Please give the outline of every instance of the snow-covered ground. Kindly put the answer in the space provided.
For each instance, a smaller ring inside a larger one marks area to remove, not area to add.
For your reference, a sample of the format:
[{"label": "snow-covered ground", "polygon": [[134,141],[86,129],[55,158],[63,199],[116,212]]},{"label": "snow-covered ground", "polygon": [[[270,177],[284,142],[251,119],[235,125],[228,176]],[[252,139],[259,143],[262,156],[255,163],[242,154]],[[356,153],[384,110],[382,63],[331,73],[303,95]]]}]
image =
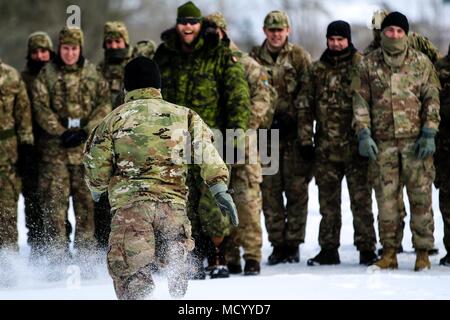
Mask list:
[{"label": "snow-covered ground", "polygon": [[[267,257],[272,252],[264,229],[263,259],[261,275],[254,277],[239,275],[220,280],[190,281],[185,299],[198,300],[230,300],[271,299],[275,300],[308,299],[450,299],[450,268],[438,266],[439,260],[445,252],[442,241],[443,233],[443,224],[438,205],[437,190],[433,194],[433,206],[435,214],[435,243],[440,251],[439,255],[431,257],[432,270],[416,274],[413,270],[415,255],[411,253],[399,254],[399,271],[371,272],[365,267],[358,265],[358,253],[353,245],[353,232],[348,193],[344,180],[342,200],[343,225],[341,235],[341,246],[340,250],[341,264],[337,266],[311,267],[306,266],[306,260],[316,254],[319,249],[317,237],[320,218],[317,189],[314,183],[310,183],[310,196],[306,243],[300,247],[301,261],[297,264],[284,264],[273,266],[266,266]],[[15,270],[19,277],[19,282],[14,288],[0,289],[0,300],[9,299],[75,299],[89,299],[107,300],[116,298],[111,280],[107,273],[105,264],[97,265],[98,277],[91,280],[80,279],[78,266],[68,267],[66,279],[52,284],[42,279],[42,270],[28,266],[27,259],[29,249],[26,244],[23,210],[23,198],[19,204],[20,256],[13,259]],[[155,276],[156,287],[152,299],[170,299],[166,281],[163,275]],[[411,233],[406,226],[403,244],[406,251],[412,252]],[[378,211],[374,200],[374,212]]]}]

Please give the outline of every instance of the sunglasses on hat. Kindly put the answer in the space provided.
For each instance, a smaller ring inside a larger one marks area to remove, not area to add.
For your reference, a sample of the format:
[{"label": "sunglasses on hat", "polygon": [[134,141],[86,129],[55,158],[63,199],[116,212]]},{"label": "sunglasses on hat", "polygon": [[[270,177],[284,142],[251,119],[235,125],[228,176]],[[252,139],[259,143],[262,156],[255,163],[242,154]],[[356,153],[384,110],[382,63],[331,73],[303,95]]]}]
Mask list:
[{"label": "sunglasses on hat", "polygon": [[201,22],[201,19],[199,18],[177,18],[177,24],[187,25],[188,24],[193,25],[197,24]]}]

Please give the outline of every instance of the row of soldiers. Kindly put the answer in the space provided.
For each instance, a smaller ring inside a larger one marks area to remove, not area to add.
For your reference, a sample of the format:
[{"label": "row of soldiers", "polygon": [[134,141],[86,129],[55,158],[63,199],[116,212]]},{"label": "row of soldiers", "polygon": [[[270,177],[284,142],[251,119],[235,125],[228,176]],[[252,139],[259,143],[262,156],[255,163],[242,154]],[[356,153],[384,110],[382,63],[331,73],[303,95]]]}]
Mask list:
[{"label": "row of soldiers", "polygon": [[[4,247],[14,247],[17,241],[16,210],[21,178],[26,207],[26,220],[32,255],[45,255],[52,264],[67,254],[70,225],[67,220],[68,200],[72,195],[76,220],[75,246],[84,260],[96,246],[107,249],[111,217],[117,206],[105,192],[94,203],[84,182],[85,173],[82,163],[83,145],[88,135],[100,120],[123,101],[123,69],[136,54],[154,58],[161,72],[162,94],[165,100],[192,108],[211,128],[224,129],[272,128],[280,131],[280,171],[275,175],[262,177],[260,164],[233,165],[230,181],[240,220],[238,228],[232,228],[227,217],[221,215],[196,166],[190,167],[187,181],[189,189],[188,212],[196,245],[191,258],[195,266],[192,278],[205,279],[203,259],[208,258],[208,267],[212,278],[228,277],[230,273],[242,273],[240,247],[244,249],[244,274],[253,275],[260,273],[262,237],[259,214],[262,206],[273,252],[269,257],[268,265],[299,261],[299,245],[304,242],[307,215],[308,185],[314,175],[319,188],[320,209],[322,216],[319,235],[320,253],[308,261],[308,265],[339,264],[339,253],[341,181],[345,175],[348,181],[355,231],[355,244],[360,253],[360,263],[368,265],[378,260],[375,251],[376,240],[371,207],[371,185],[375,186],[378,201],[385,206],[379,211],[391,216],[379,220],[381,243],[393,260],[392,248],[400,247],[405,213],[402,195],[403,185],[410,183],[410,178],[390,160],[375,170],[372,161],[360,156],[359,146],[370,140],[370,127],[376,123],[354,116],[353,93],[361,83],[352,83],[364,57],[352,46],[350,26],[342,21],[331,22],[327,31],[327,50],[314,64],[306,50],[289,42],[290,22],[285,12],[271,11],[264,20],[265,41],[248,55],[242,52],[228,37],[226,21],[221,14],[213,14],[205,18],[191,1],[178,8],[176,27],[161,34],[163,42],[156,51],[154,43],[147,41],[138,43],[133,52],[125,25],[119,22],[106,23],[104,40],[105,60],[96,68],[82,56],[83,36],[81,29],[65,28],[60,32],[58,52],[54,53],[50,38],[43,32],[32,34],[29,39],[27,68],[22,74],[26,87],[16,71],[2,63],[0,86],[4,113],[0,137],[2,201],[0,244]],[[446,250],[450,249],[448,187],[445,169],[449,151],[447,114],[449,66],[448,57],[439,60],[439,53],[427,39],[415,33],[408,33],[408,47],[424,52],[437,67],[441,79],[441,114],[436,161],[438,172],[435,185],[440,188],[440,207],[444,218]],[[412,109],[394,117],[395,121],[386,124],[404,133],[412,125],[421,127],[411,131],[414,136],[424,125],[421,112]],[[374,40],[364,53],[367,57],[382,52],[382,23],[388,12],[375,13],[373,21]],[[429,220],[417,222],[421,229],[413,236],[413,242],[427,233],[427,241],[414,243],[416,249],[433,249],[432,226]],[[431,100],[434,113],[439,99],[414,83],[421,99]],[[423,164],[427,171],[420,178],[431,177],[419,184],[429,185],[434,169],[429,157]],[[429,217],[431,203],[424,201],[423,208],[416,209],[420,201],[414,202],[410,208]],[[400,180],[393,181],[387,167],[400,171]],[[431,197],[431,188],[413,191],[418,193]],[[390,185],[391,193],[383,196],[382,184]],[[430,128],[436,131],[439,121],[435,114]],[[413,124],[407,119],[419,116],[422,120]],[[376,143],[385,136],[373,132]],[[33,116],[28,104],[27,90],[32,104]],[[395,240],[384,238],[386,233],[395,235]],[[440,263],[449,265],[448,254]],[[385,79],[381,75],[371,80],[376,82]],[[410,28],[403,23],[403,29],[407,34]],[[434,134],[425,131],[424,138]],[[384,173],[385,179],[376,183]],[[284,205],[283,192],[288,200]],[[421,144],[431,144],[430,139]]]}]

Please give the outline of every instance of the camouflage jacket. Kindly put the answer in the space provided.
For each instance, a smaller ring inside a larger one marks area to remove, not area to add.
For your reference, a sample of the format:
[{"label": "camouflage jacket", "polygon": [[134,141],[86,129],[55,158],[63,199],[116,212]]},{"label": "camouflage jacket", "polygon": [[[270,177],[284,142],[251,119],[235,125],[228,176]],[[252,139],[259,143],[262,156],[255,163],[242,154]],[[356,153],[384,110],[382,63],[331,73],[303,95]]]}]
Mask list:
[{"label": "camouflage jacket", "polygon": [[240,63],[244,66],[245,76],[249,85],[251,101],[251,113],[249,127],[251,129],[266,128],[266,129],[270,128],[274,112],[274,101],[277,95],[276,91],[269,83],[268,75],[264,68],[246,53],[242,52],[232,41],[230,44],[230,48],[235,56],[238,57]]},{"label": "camouflage jacket", "polygon": [[202,30],[193,52],[189,54],[184,53],[180,48],[179,39],[175,29],[171,29],[163,33],[162,38],[164,42],[158,47],[154,57],[160,68],[162,84],[162,94],[165,100],[175,104],[187,106],[197,112],[211,128],[223,130],[236,128],[247,129],[250,117],[250,95],[248,85],[245,78],[243,67],[232,54],[231,50],[219,40],[216,32],[206,34],[206,30]]},{"label": "camouflage jacket", "polygon": [[148,88],[131,91],[126,96],[126,103],[109,114],[92,133],[86,145],[84,160],[86,171],[86,180],[90,190],[99,193],[108,191],[111,208],[117,209],[133,202],[148,200],[186,205],[187,191],[186,183],[187,165],[177,157],[187,157],[186,138],[191,135],[191,155],[199,155],[203,149],[203,160],[199,165],[202,177],[209,186],[219,182],[227,182],[228,170],[212,143],[212,132],[199,116],[192,110],[164,101],[159,90]]},{"label": "camouflage jacket", "polygon": [[34,144],[32,129],[31,114],[31,109],[24,82],[22,80],[18,71],[10,66],[5,64],[0,59],[0,167],[13,165],[17,160],[18,155],[17,150],[18,144]]},{"label": "camouflage jacket", "polygon": [[370,128],[375,141],[382,141],[405,138],[418,138],[422,127],[438,129],[440,119],[439,112],[440,105],[439,98],[439,82],[434,68],[429,59],[423,54],[409,47],[402,66],[394,73],[385,62],[381,48],[363,58],[351,87],[355,90],[353,99],[354,127],[357,133],[364,128]]},{"label": "camouflage jacket", "polygon": [[274,118],[283,117],[286,126],[292,127],[294,133],[296,127],[297,115],[296,110],[294,105],[294,101],[301,89],[299,80],[302,75],[307,72],[307,68],[311,63],[311,58],[309,53],[302,48],[291,43],[287,42],[279,54],[276,61],[274,61],[266,46],[266,41],[260,46],[254,47],[250,54],[253,58],[265,68],[269,76],[270,84],[276,89],[278,96],[275,105],[275,114]]},{"label": "camouflage jacket", "polygon": [[[426,55],[431,61],[434,65],[442,56],[439,51],[429,39],[415,32],[411,32],[408,34],[409,46],[418,51]],[[379,48],[381,45],[379,41],[373,40],[369,45],[364,51],[364,55],[367,55]]]},{"label": "camouflage jacket", "polygon": [[314,138],[314,143],[317,149],[323,153],[327,154],[327,158],[340,158],[346,148],[350,147],[354,148],[356,144],[355,133],[351,126],[353,117],[351,81],[363,56],[351,47],[348,53],[339,57],[331,57],[326,50],[320,60],[315,62],[309,67],[309,71],[302,75],[301,82],[302,89],[296,101],[298,109],[298,128],[299,140],[302,145],[312,145],[314,120],[316,121],[316,132]]},{"label": "camouflage jacket", "polygon": [[121,104],[119,100],[124,88],[123,86],[124,74],[124,69],[126,65],[132,58],[131,54],[133,49],[130,46],[129,56],[121,63],[114,64],[108,63],[104,60],[99,63],[97,70],[103,75],[104,79],[108,82],[109,88],[111,95],[110,94],[111,101],[111,105],[113,109],[117,107]]},{"label": "camouflage jacket", "polygon": [[34,82],[32,91],[34,112],[37,122],[43,130],[38,142],[38,148],[45,151],[41,159],[46,162],[76,165],[82,165],[83,146],[67,149],[63,147],[60,137],[68,128],[68,122],[71,118],[80,120],[80,125],[88,134],[111,110],[110,97],[107,83],[92,63],[84,60],[83,65],[70,68],[63,66],[55,62],[49,63],[43,68]]},{"label": "camouflage jacket", "polygon": [[[440,103],[441,101],[440,112],[441,120],[439,130],[439,136],[450,142],[450,55],[448,55],[443,58],[437,62],[436,67],[438,72],[441,85],[442,89],[440,96]],[[450,47],[449,52],[450,54]]]}]

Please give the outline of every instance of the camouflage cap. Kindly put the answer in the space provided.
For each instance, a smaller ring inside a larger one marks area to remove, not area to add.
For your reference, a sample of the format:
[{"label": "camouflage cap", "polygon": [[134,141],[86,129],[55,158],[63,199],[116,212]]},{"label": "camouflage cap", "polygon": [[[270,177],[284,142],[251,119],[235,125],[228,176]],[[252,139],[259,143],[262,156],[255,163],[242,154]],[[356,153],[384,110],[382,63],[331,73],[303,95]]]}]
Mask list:
[{"label": "camouflage cap", "polygon": [[29,35],[28,40],[28,51],[29,53],[39,48],[48,50],[53,51],[53,44],[51,39],[49,35],[45,32],[41,31],[37,31]]},{"label": "camouflage cap", "polygon": [[372,22],[371,26],[373,30],[381,30],[381,25],[386,16],[390,13],[389,12],[383,9],[382,9],[375,11],[372,18]]},{"label": "camouflage cap", "polygon": [[59,36],[59,45],[66,44],[76,45],[80,45],[82,48],[84,44],[84,38],[83,31],[76,27],[72,27],[70,28],[66,26],[60,31]]},{"label": "camouflage cap", "polygon": [[155,53],[156,49],[156,44],[154,41],[150,40],[142,40],[138,42],[137,43],[133,49],[133,57],[137,57],[142,56],[152,59]]},{"label": "camouflage cap", "polygon": [[227,23],[225,18],[222,13],[218,12],[215,12],[205,17],[205,19],[210,21],[214,22],[217,26],[218,27],[224,31],[228,30],[227,29]]},{"label": "camouflage cap", "polygon": [[290,21],[288,16],[285,12],[277,10],[273,11],[272,11],[265,17],[264,22],[264,27],[270,29],[274,28],[275,29],[282,29],[290,27]]},{"label": "camouflage cap", "polygon": [[123,38],[127,46],[129,45],[129,34],[126,26],[123,22],[117,21],[110,21],[105,23],[104,30],[104,40],[110,39],[114,39]]}]

